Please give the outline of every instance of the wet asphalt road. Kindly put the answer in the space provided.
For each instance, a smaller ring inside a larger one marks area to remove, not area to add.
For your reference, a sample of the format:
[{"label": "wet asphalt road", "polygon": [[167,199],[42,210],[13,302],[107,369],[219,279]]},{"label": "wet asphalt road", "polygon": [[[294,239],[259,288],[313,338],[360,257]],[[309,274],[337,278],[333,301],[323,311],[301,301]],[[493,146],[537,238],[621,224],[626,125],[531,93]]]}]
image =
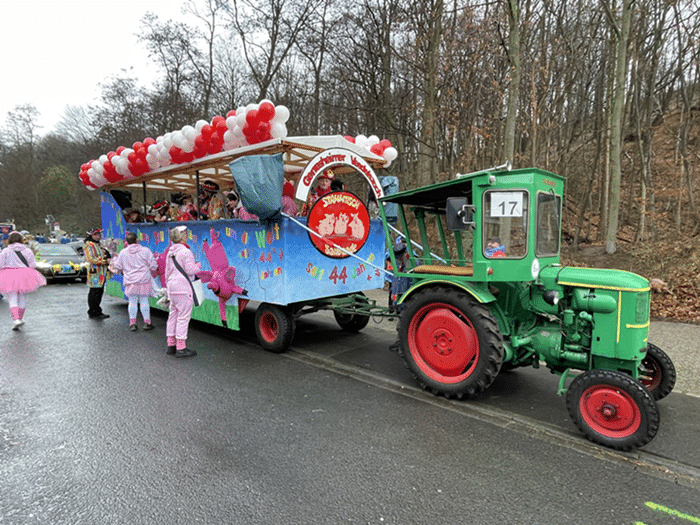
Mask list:
[{"label": "wet asphalt road", "polygon": [[[188,345],[200,352],[196,358],[179,360],[165,355],[164,314],[154,314],[155,331],[129,333],[125,302],[106,297],[102,305],[112,318],[93,322],[86,319],[86,288],[80,283],[51,285],[28,297],[27,325],[13,333],[6,301],[0,301],[0,524],[249,524],[616,523],[700,523],[700,398],[674,392],[661,403],[661,431],[642,451],[620,454],[587,443],[568,420],[564,400],[555,395],[557,379],[545,370],[521,370],[501,375],[485,394],[469,402],[450,402],[418,390],[397,355],[386,349],[394,338],[393,323],[371,324],[360,334],[343,334],[328,315],[314,314],[300,319],[292,351],[282,355],[269,354],[256,345],[250,326],[252,311],[244,313],[242,333],[232,333],[193,322]],[[652,325],[652,339],[670,354],[679,369],[679,390],[697,395],[674,353],[700,328],[658,322]]]}]

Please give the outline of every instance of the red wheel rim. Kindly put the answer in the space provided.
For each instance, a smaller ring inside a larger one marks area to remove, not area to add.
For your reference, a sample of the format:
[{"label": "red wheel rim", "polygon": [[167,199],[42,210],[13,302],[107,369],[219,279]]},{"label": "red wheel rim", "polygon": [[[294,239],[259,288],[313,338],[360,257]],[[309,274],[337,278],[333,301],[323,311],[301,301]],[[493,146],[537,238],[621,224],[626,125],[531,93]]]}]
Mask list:
[{"label": "red wheel rim", "polygon": [[443,303],[432,303],[422,307],[411,319],[408,329],[408,346],[414,361],[424,374],[432,379],[441,383],[458,383],[471,375],[478,364],[479,352],[479,341],[475,330],[469,319],[456,307]]},{"label": "red wheel rim", "polygon": [[631,436],[637,431],[641,424],[641,413],[637,404],[629,394],[611,385],[595,385],[585,390],[580,397],[579,406],[581,415],[588,426],[598,433],[610,438],[622,438]]},{"label": "red wheel rim", "polygon": [[279,326],[276,317],[270,312],[264,312],[261,316],[259,323],[259,327],[261,335],[266,342],[272,343],[279,337]]},{"label": "red wheel rim", "polygon": [[648,390],[652,391],[659,387],[660,383],[661,383],[662,373],[661,367],[657,361],[647,356],[643,359],[641,364],[639,380]]}]

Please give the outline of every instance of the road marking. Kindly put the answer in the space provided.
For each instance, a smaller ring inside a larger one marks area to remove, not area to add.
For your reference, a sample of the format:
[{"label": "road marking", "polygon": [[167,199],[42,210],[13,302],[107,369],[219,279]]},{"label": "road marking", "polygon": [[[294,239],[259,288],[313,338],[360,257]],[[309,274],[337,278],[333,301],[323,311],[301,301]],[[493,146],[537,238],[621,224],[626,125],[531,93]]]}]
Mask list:
[{"label": "road marking", "polygon": [[652,502],[645,502],[646,506],[655,511],[667,514],[674,517],[689,521],[689,522],[700,525],[700,518],[683,513],[675,509],[671,509],[662,505]]}]

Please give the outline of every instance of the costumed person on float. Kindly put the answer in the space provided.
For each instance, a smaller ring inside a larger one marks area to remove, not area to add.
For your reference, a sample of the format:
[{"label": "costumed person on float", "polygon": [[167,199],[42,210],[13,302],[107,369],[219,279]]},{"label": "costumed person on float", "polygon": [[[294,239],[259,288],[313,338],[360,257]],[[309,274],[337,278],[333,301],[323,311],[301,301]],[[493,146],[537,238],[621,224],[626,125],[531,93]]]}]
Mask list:
[{"label": "costumed person on float", "polygon": [[318,178],[318,183],[315,189],[311,190],[308,198],[302,209],[302,216],[306,217],[315,203],[323,196],[331,192],[331,184],[335,177],[334,172],[329,168],[322,172],[322,173]]},{"label": "costumed person on float", "polygon": [[157,202],[152,205],[152,210],[154,213],[154,222],[165,222],[170,220],[169,208],[169,204],[167,200],[163,200]]},{"label": "costumed person on float", "polygon": [[282,205],[282,211],[286,214],[293,217],[297,215],[297,206],[294,200],[294,186],[291,182],[287,181],[283,184]]},{"label": "costumed person on float", "polygon": [[127,232],[125,238],[127,245],[113,261],[112,268],[123,275],[125,294],[128,298],[128,312],[130,320],[129,330],[136,331],[137,327],[136,323],[139,307],[144,321],[143,330],[150,330],[154,328],[151,322],[149,299],[153,291],[152,282],[152,273],[157,271],[158,265],[151,250],[139,244],[137,236],[134,232]]},{"label": "costumed person on float", "polygon": [[25,298],[27,293],[34,292],[41,286],[46,285],[46,279],[36,269],[36,262],[34,254],[29,247],[25,245],[23,234],[13,230],[8,237],[8,246],[0,252],[0,291],[8,296],[8,301],[13,321],[13,330],[17,330],[24,324]]},{"label": "costumed person on float", "polygon": [[219,189],[219,185],[215,182],[210,180],[205,180],[200,187],[200,220],[216,220],[225,218],[225,206],[222,198],[217,193]]},{"label": "costumed person on float", "polygon": [[104,287],[107,280],[111,277],[111,273],[108,268],[111,259],[111,255],[108,250],[101,246],[100,242],[102,238],[102,229],[95,228],[87,232],[83,249],[86,260],[88,264],[87,277],[87,286],[89,287],[88,298],[88,317],[91,319],[105,319],[111,317],[107,314],[104,314],[100,306],[104,291]]}]

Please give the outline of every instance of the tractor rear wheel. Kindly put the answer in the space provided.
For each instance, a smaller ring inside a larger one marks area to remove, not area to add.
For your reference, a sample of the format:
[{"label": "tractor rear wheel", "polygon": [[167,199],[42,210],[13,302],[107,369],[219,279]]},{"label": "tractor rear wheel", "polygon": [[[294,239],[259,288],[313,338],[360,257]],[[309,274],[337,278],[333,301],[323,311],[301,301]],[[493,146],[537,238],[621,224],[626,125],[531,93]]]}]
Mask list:
[{"label": "tractor rear wheel", "polygon": [[669,356],[657,346],[648,342],[646,356],[641,362],[639,369],[639,380],[647,389],[657,401],[664,398],[672,391],[676,381],[676,370]]},{"label": "tractor rear wheel", "polygon": [[257,338],[260,345],[266,350],[275,353],[281,353],[286,351],[289,347],[292,341],[295,330],[295,322],[291,310],[288,308],[268,303],[261,303],[256,311],[255,320],[255,326]]},{"label": "tractor rear wheel", "polygon": [[405,302],[400,314],[398,328],[400,343],[400,352],[407,366],[421,386],[435,394],[458,398],[470,396],[483,391],[490,385],[498,374],[504,355],[502,334],[490,309],[465,293],[454,289],[436,286],[422,290]]},{"label": "tractor rear wheel", "polygon": [[578,376],[573,380],[567,392],[566,404],[572,420],[586,438],[594,442],[614,449],[625,450],[640,447],[651,441],[658,431],[660,415],[656,401],[645,387],[628,375],[617,371],[601,370],[589,370]]}]

